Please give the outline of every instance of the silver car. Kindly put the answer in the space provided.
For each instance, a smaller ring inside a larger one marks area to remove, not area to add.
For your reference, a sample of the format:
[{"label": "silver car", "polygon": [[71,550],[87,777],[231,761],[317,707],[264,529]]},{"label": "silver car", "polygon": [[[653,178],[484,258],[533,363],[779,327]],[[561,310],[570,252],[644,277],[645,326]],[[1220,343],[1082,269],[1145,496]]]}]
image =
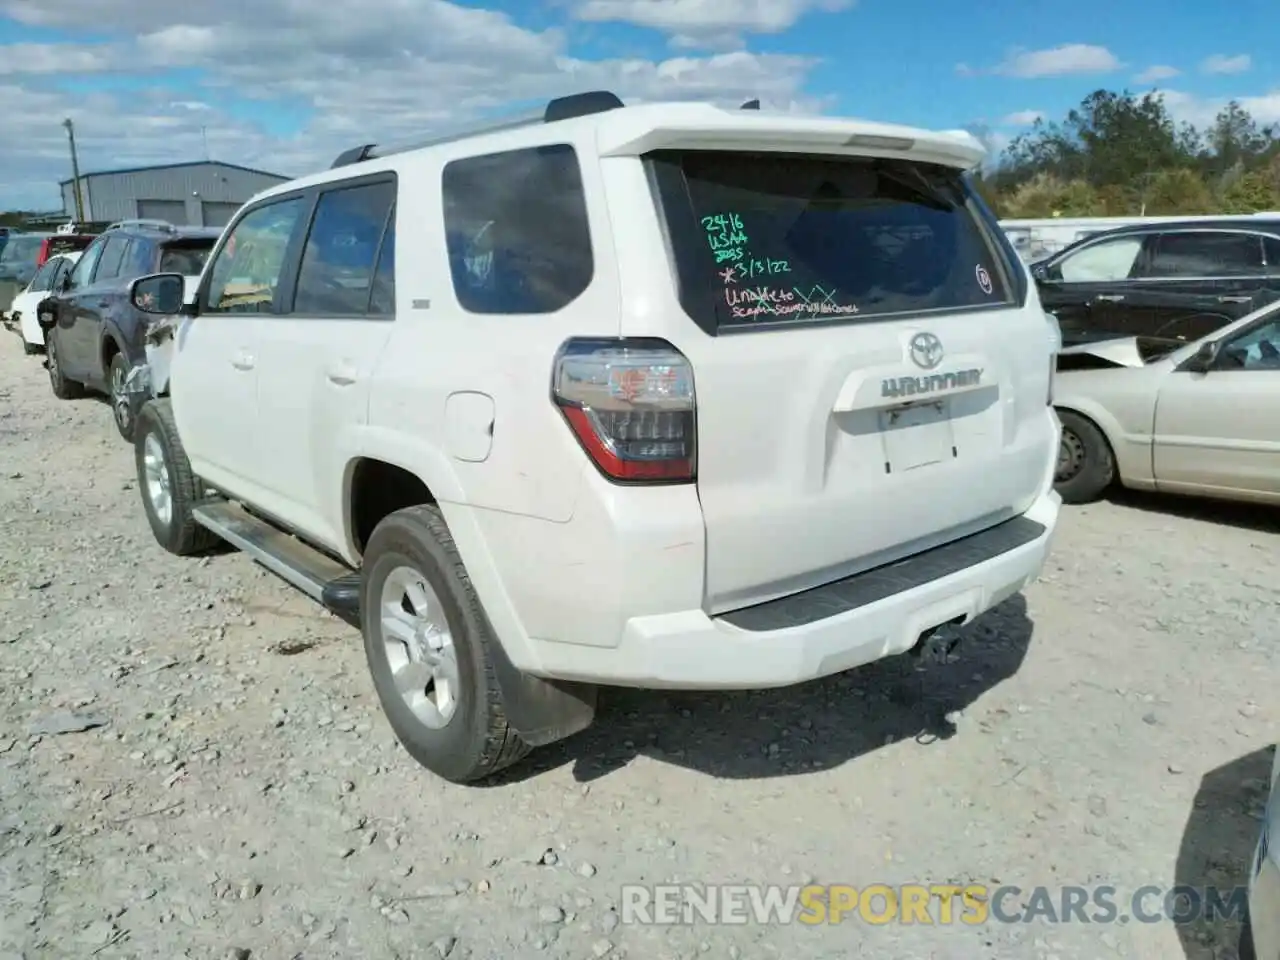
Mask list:
[{"label": "silver car", "polygon": [[[1249,881],[1249,914],[1252,931],[1252,956],[1258,960],[1280,960],[1280,747],[1277,747],[1273,762],[1270,797]],[[1242,960],[1248,955],[1248,948],[1241,951]]]},{"label": "silver car", "polygon": [[1191,343],[1140,337],[1101,341],[1063,349],[1059,354],[1053,402],[1064,425],[1055,485],[1066,503],[1094,501],[1115,483],[1131,488],[1280,505],[1280,323],[1280,302],[1275,302]]}]

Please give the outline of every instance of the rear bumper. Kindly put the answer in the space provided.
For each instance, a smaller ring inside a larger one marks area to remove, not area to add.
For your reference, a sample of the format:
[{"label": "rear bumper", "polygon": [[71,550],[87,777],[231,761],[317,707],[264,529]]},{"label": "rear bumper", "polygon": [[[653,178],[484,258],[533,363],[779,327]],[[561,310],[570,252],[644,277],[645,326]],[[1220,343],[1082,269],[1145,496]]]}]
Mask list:
[{"label": "rear bumper", "polygon": [[1061,502],[1057,494],[1047,490],[1023,516],[960,542],[820,590],[715,618],[698,609],[627,619],[619,644],[607,647],[535,641],[539,675],[561,679],[650,688],[719,689],[757,689],[786,686],[841,672],[911,649],[925,631],[953,621],[968,622],[1018,592],[1039,575],[1050,550]]}]

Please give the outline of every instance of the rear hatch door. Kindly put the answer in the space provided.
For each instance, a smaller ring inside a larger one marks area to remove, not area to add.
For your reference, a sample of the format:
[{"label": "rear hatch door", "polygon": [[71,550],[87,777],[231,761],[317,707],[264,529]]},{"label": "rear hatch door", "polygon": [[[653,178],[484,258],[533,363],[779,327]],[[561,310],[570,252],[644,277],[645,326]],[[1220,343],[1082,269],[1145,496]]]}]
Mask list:
[{"label": "rear hatch door", "polygon": [[1026,305],[1027,273],[959,168],[902,157],[837,156],[801,153],[660,149],[646,155],[684,313],[672,341],[692,362],[697,400],[697,484],[706,524],[706,605],[713,614],[764,602],[879,566],[994,525],[1027,509],[1045,482],[1050,418],[1045,416],[1050,360],[1044,313]]}]

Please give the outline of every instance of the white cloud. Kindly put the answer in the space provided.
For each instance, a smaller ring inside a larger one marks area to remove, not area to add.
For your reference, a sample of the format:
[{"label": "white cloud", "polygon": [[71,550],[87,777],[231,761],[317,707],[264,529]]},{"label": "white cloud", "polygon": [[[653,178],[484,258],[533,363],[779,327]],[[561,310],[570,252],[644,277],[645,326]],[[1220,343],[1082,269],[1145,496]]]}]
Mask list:
[{"label": "white cloud", "polygon": [[[415,137],[488,113],[524,110],[553,96],[606,88],[629,100],[704,99],[733,104],[757,97],[768,107],[815,111],[824,103],[805,94],[804,82],[815,61],[805,57],[737,51],[656,61],[624,58],[592,60],[570,55],[562,30],[524,30],[504,14],[438,0],[371,0],[351,9],[290,0],[226,0],[218,4],[175,4],[168,0],[79,0],[75,3],[0,0],[0,14],[32,25],[73,29],[86,22],[111,23],[125,39],[106,44],[0,45],[0,100],[5,106],[0,148],[0,210],[17,205],[58,206],[57,181],[70,176],[64,117],[74,119],[82,170],[203,158],[205,135],[211,157],[296,176],[326,166],[338,152],[357,143]],[[265,116],[273,104],[312,114],[298,135],[281,137],[214,107],[222,94],[263,102]],[[142,63],[154,78],[149,89],[73,94],[55,86],[67,76],[136,71]],[[163,69],[176,66],[205,69],[209,89],[169,84]]]},{"label": "white cloud", "polygon": [[1280,123],[1280,87],[1267,93],[1260,95],[1217,98],[1205,98],[1181,91],[1168,89],[1155,91],[1163,100],[1171,116],[1179,122],[1187,122],[1201,128],[1208,127],[1232,98],[1261,126]]},{"label": "white cloud", "polygon": [[1021,127],[1030,126],[1038,120],[1042,119],[1044,115],[1041,111],[1032,110],[1016,111],[1006,116],[1000,121],[1002,126]]},{"label": "white cloud", "polygon": [[1207,58],[1201,65],[1201,71],[1210,74],[1236,74],[1247,72],[1252,66],[1251,57],[1247,54],[1241,54],[1232,56],[1216,54]]},{"label": "white cloud", "polygon": [[1111,72],[1123,66],[1121,62],[1107,47],[1085,44],[1073,43],[1052,48],[1034,51],[1015,52],[992,72],[1020,78],[1038,78],[1085,74],[1094,74]]},{"label": "white cloud", "polygon": [[810,11],[831,12],[849,9],[856,0],[576,0],[573,13],[579,20],[591,22],[625,22],[661,31],[669,35],[676,47],[720,47],[740,45],[744,34],[775,34],[787,30]]},{"label": "white cloud", "polygon": [[1174,67],[1166,65],[1153,65],[1134,77],[1134,81],[1141,84],[1149,84],[1172,78],[1180,75],[1180,71]]}]

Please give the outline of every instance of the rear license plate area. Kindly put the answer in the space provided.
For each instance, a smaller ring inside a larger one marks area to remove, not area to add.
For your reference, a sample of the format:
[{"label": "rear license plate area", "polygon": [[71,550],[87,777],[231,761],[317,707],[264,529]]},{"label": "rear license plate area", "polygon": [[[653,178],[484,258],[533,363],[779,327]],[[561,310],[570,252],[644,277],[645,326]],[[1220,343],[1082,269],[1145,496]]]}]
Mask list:
[{"label": "rear license plate area", "polygon": [[886,473],[898,473],[952,460],[957,456],[949,400],[939,400],[879,411],[879,422]]}]

